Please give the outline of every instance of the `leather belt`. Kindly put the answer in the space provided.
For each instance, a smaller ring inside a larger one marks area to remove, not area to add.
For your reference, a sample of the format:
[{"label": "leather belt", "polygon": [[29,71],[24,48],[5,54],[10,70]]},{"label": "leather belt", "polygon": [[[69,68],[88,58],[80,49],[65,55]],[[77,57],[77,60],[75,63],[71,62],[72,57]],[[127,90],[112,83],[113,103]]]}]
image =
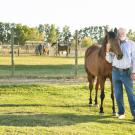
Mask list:
[{"label": "leather belt", "polygon": [[113,69],[120,71],[127,71],[131,68],[122,69],[118,68],[113,66]]}]

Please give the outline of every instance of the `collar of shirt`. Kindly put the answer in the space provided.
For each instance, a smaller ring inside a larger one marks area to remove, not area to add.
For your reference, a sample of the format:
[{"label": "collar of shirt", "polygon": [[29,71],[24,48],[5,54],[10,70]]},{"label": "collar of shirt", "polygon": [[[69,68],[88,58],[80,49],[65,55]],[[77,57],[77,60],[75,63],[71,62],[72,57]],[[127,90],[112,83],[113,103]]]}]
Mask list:
[{"label": "collar of shirt", "polygon": [[121,44],[127,42],[129,40],[127,39],[123,40],[120,40],[120,42]]}]

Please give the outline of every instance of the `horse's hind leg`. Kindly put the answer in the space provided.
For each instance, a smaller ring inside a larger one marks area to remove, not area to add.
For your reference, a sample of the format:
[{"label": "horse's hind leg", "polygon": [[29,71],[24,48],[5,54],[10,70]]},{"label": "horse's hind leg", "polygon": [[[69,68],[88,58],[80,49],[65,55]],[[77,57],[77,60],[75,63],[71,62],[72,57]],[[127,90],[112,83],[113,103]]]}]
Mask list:
[{"label": "horse's hind leg", "polygon": [[66,52],[66,56],[68,56],[68,49]]},{"label": "horse's hind leg", "polygon": [[92,106],[92,92],[94,80],[94,76],[93,76],[90,74],[88,74],[89,87],[90,92],[89,105],[90,106]]}]

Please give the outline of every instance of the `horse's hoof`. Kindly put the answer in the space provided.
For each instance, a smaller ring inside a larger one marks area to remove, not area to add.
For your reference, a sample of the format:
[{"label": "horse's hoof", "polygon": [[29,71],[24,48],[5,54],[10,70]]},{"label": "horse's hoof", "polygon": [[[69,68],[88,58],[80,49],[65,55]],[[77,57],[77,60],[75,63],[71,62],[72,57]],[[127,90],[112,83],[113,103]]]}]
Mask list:
[{"label": "horse's hoof", "polygon": [[112,115],[115,116],[118,114],[115,112],[113,112]]},{"label": "horse's hoof", "polygon": [[104,111],[103,113],[99,112],[100,117],[101,116],[104,116]]},{"label": "horse's hoof", "polygon": [[93,104],[89,104],[89,107],[93,107]]},{"label": "horse's hoof", "polygon": [[95,104],[92,106],[99,108],[99,104]]}]

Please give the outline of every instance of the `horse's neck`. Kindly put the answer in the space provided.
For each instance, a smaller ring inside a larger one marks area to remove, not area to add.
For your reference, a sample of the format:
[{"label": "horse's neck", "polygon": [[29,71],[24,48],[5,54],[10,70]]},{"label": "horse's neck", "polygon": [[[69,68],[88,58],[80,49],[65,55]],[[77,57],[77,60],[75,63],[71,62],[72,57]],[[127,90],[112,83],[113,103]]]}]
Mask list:
[{"label": "horse's neck", "polygon": [[99,51],[99,57],[105,58],[106,52],[106,50],[105,45],[102,45]]}]

